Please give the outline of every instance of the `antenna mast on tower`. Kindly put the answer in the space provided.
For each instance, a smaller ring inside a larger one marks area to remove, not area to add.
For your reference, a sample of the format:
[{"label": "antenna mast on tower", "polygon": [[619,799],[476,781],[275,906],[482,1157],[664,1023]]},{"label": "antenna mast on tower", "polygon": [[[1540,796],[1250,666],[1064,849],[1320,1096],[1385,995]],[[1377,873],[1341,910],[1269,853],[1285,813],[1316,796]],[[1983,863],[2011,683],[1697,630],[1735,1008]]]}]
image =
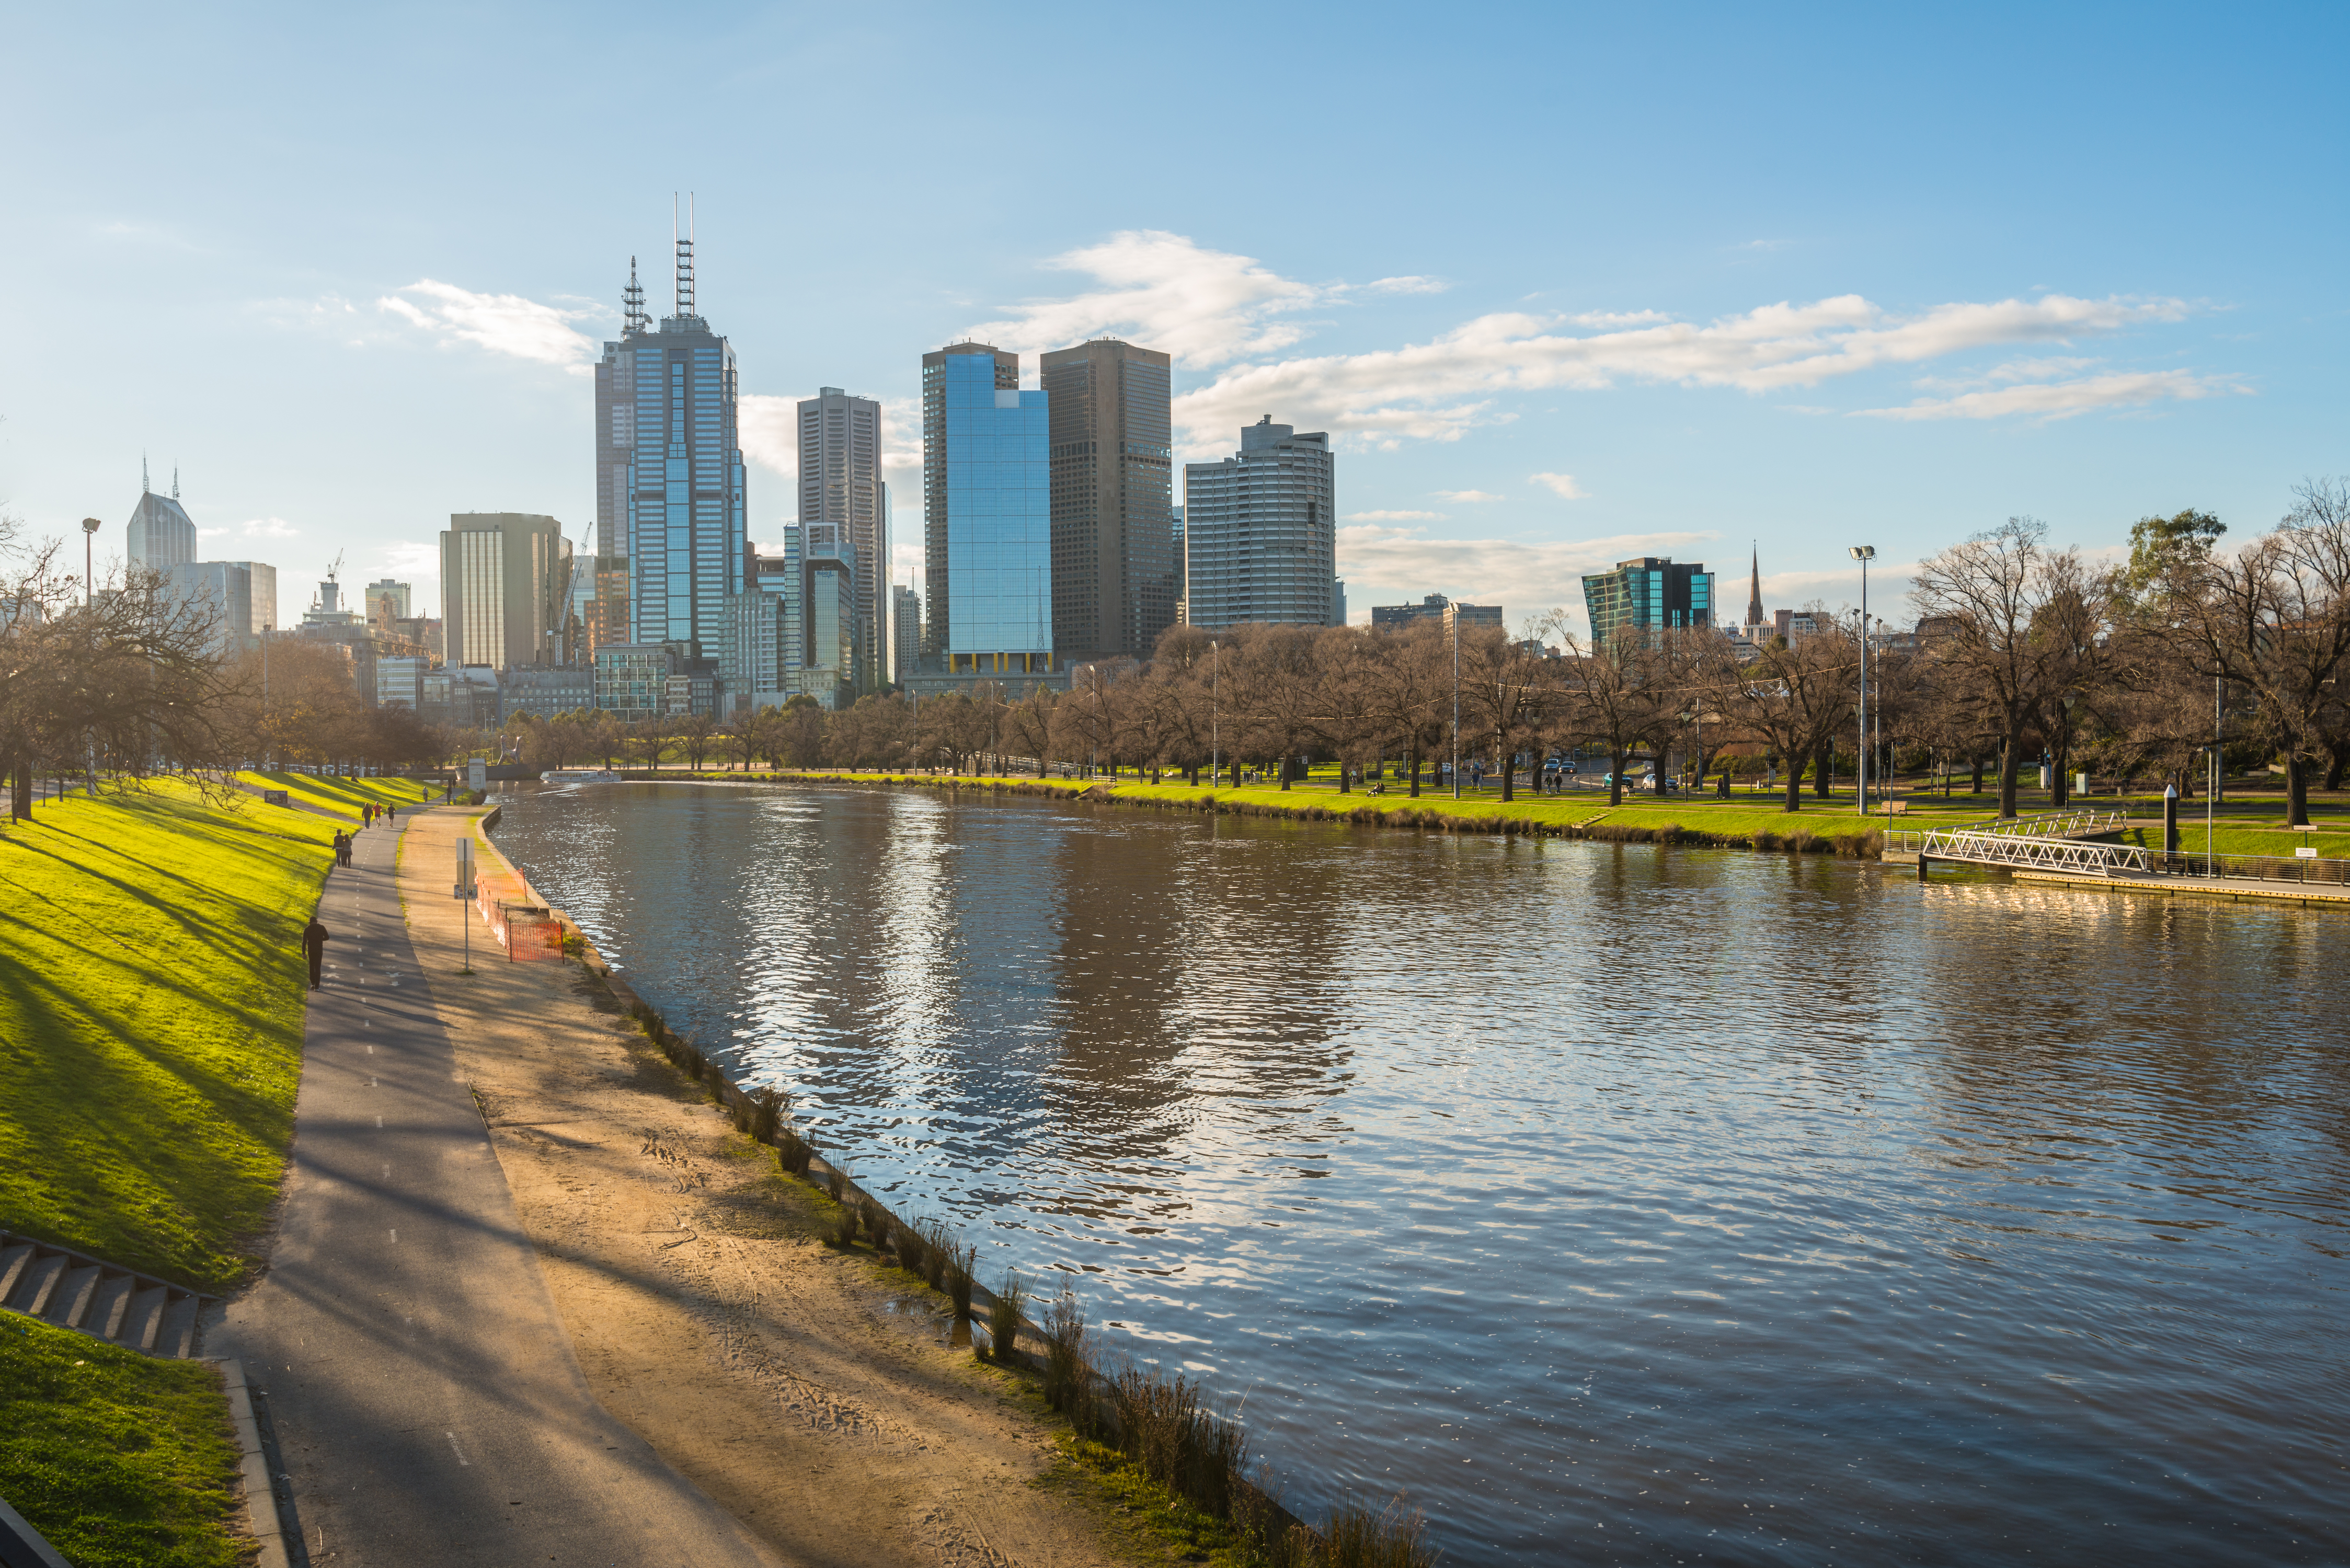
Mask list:
[{"label": "antenna mast on tower", "polygon": [[624,337],[648,330],[650,320],[644,306],[644,292],[638,279],[637,257],[631,256],[629,281],[624,291]]},{"label": "antenna mast on tower", "polygon": [[151,488],[147,454],[142,452],[141,466],[142,479],[142,494],[151,493]]},{"label": "antenna mast on tower", "polygon": [[682,237],[677,237],[677,221],[676,200],[673,192],[673,244],[675,247],[675,313],[681,317],[696,316],[694,265],[694,245],[691,197],[689,192],[685,232]]}]

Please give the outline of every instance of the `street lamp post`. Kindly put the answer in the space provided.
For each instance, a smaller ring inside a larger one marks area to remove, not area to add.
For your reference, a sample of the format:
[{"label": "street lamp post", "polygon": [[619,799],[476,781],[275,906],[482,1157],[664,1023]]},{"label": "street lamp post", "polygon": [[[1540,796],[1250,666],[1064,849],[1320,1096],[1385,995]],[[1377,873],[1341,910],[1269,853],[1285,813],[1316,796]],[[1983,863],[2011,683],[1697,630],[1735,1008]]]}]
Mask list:
[{"label": "street lamp post", "polygon": [[1217,787],[1220,773],[1220,642],[1211,639],[1211,789]]},{"label": "street lamp post", "polygon": [[1452,626],[1453,680],[1454,691],[1452,740],[1452,781],[1456,801],[1461,795],[1460,740],[1461,734],[1460,655],[1459,634],[1460,621],[1459,606],[1456,601],[1448,611]]},{"label": "street lamp post", "polygon": [[1868,815],[1868,790],[1867,661],[1868,627],[1866,591],[1867,563],[1875,558],[1876,549],[1872,545],[1849,547],[1850,556],[1861,564],[1860,678],[1860,693],[1858,737],[1859,766],[1856,794],[1858,815]]},{"label": "street lamp post", "polygon": [[[85,581],[85,610],[94,607],[94,536],[102,525],[99,518],[86,517],[80,524],[85,535],[86,555]],[[87,772],[87,791],[93,799],[97,794],[95,744],[94,730],[88,738]]]}]

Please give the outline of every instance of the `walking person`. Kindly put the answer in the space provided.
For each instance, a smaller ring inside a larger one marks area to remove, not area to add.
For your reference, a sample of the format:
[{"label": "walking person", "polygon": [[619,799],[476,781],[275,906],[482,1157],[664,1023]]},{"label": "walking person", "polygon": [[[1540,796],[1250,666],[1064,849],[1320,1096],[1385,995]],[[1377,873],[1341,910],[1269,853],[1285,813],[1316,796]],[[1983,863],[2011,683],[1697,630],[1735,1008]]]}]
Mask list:
[{"label": "walking person", "polygon": [[348,842],[345,835],[340,830],[337,830],[334,835],[332,844],[336,865],[341,867],[348,865]]},{"label": "walking person", "polygon": [[315,914],[301,934],[300,940],[307,960],[310,990],[320,987],[324,947],[326,942],[332,940],[331,934]]}]

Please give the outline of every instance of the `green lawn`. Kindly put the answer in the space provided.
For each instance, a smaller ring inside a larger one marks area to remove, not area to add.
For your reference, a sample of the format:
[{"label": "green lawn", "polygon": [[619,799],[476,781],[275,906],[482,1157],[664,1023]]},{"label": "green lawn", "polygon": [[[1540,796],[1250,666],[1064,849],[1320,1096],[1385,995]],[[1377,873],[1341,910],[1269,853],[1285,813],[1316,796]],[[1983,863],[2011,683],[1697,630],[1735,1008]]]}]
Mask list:
[{"label": "green lawn", "polygon": [[206,805],[186,787],[164,783],[152,790],[41,805],[33,822],[0,829],[0,1212],[16,1230],[218,1293],[240,1280],[275,1193],[291,1134],[307,992],[296,941],[330,862],[332,824],[239,796],[227,806]]},{"label": "green lawn", "polygon": [[442,790],[405,779],[335,777],[287,772],[246,772],[236,774],[239,782],[256,788],[286,790],[291,802],[324,808],[358,823],[362,805],[407,806],[421,801],[442,799]]},{"label": "green lawn", "polygon": [[244,1560],[229,1527],[236,1505],[237,1455],[218,1377],[207,1363],[155,1359],[16,1314],[0,1314],[0,1495],[77,1568],[227,1568]]}]

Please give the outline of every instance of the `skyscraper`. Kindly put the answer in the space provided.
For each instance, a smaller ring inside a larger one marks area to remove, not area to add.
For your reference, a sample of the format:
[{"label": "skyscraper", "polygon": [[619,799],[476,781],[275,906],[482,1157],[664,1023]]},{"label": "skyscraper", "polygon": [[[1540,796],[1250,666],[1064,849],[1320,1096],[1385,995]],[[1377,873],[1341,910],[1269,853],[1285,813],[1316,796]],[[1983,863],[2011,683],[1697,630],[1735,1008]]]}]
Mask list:
[{"label": "skyscraper", "polygon": [[920,597],[910,586],[893,587],[891,618],[893,649],[892,680],[902,682],[911,676],[920,662],[921,642]]},{"label": "skyscraper", "polygon": [[1674,564],[1669,558],[1642,557],[1618,563],[1613,571],[1584,576],[1583,583],[1594,646],[1604,646],[1624,631],[1711,626],[1715,577],[1700,564]]},{"label": "skyscraper", "polygon": [[388,597],[392,601],[388,618],[395,620],[410,618],[412,592],[411,585],[386,577],[369,583],[365,590],[365,611],[371,620],[378,618],[382,601]]},{"label": "skyscraper", "polygon": [[951,675],[1045,674],[1055,669],[1053,636],[1048,397],[1045,392],[1019,390],[1017,357],[982,344],[962,343],[923,356],[926,588],[929,600],[924,648]]},{"label": "skyscraper", "polygon": [[1342,612],[1335,573],[1334,462],[1326,432],[1300,434],[1266,418],[1243,429],[1240,452],[1218,462],[1185,464],[1186,602],[1188,624],[1213,630],[1247,623],[1337,625]]},{"label": "skyscraper", "polygon": [[176,477],[172,496],[157,495],[148,487],[142,461],[142,496],[126,527],[125,555],[130,566],[165,572],[196,559],[197,529],[178,498]]},{"label": "skyscraper", "polygon": [[625,555],[629,564],[632,640],[641,644],[705,639],[715,648],[724,634],[727,600],[743,588],[749,564],[743,462],[737,431],[737,372],[732,347],[696,311],[692,237],[677,239],[674,312],[651,329],[632,265],[621,340],[608,341],[596,374],[598,547],[605,556]]},{"label": "skyscraper", "polygon": [[887,680],[888,580],[889,550],[886,492],[881,477],[880,403],[827,386],[816,398],[799,402],[799,520],[803,525],[830,525],[853,556],[858,585],[858,608],[854,627],[856,671],[852,683],[859,692],[878,690]]},{"label": "skyscraper", "polygon": [[248,573],[250,588],[251,621],[246,630],[248,636],[258,637],[278,628],[281,624],[278,617],[276,568],[272,565],[252,561],[226,562]]},{"label": "skyscraper", "polygon": [[1042,355],[1040,381],[1050,400],[1053,624],[1055,650],[1063,663],[1123,656],[1146,658],[1174,618],[1173,504],[1170,415],[1170,356],[1105,337]]},{"label": "skyscraper", "polygon": [[[499,670],[520,666],[549,666],[563,662],[562,637],[569,607],[571,548],[555,518],[537,514],[463,514],[452,515],[450,530],[441,534],[442,590],[447,659],[451,665],[484,665]],[[723,627],[723,606],[720,623],[712,628],[712,642]]]}]

